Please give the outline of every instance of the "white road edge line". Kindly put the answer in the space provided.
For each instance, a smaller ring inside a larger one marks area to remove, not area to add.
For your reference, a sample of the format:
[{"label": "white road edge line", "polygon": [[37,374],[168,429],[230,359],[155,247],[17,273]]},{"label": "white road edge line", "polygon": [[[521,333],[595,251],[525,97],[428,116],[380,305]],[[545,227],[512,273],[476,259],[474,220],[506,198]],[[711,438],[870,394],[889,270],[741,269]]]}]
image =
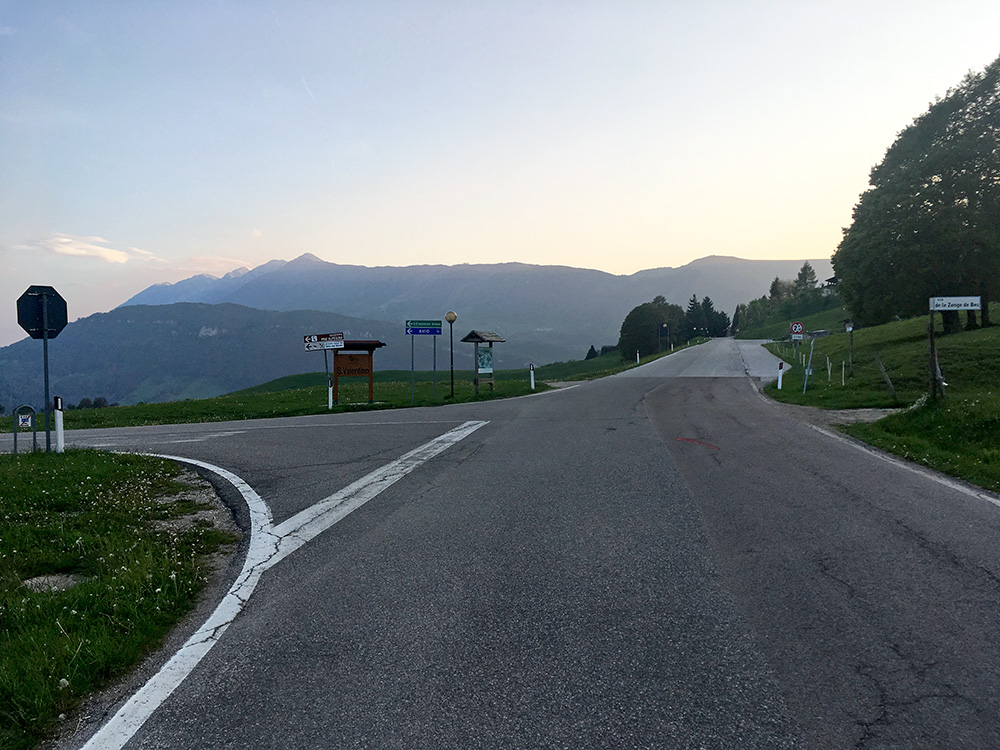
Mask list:
[{"label": "white road edge line", "polygon": [[807,425],[813,429],[823,434],[896,466],[936,482],[953,490],[1000,507],[1000,498],[987,490],[970,487],[960,482],[934,472],[914,463],[893,456],[864,444],[827,428],[811,424]]},{"label": "white road edge line", "polygon": [[[921,466],[901,458],[896,457],[867,445],[858,440],[850,438],[838,432],[821,426],[805,423],[809,427],[827,436],[884,461],[933,481],[971,497],[985,501],[1000,508],[1000,497],[984,489],[971,487]],[[751,383],[752,388],[757,396],[764,402],[771,405],[779,404],[763,394]]]},{"label": "white road edge line", "polygon": [[364,504],[407,474],[489,422],[470,421],[436,438],[366,476],[275,527],[270,509],[257,493],[240,477],[222,468],[194,459],[158,454],[153,455],[200,467],[215,473],[233,484],[247,504],[250,515],[250,541],[246,559],[240,574],[220,603],[206,621],[181,647],[87,742],[81,750],[120,750],[193,670],[220,638],[245,605],[263,573],[290,553]]}]

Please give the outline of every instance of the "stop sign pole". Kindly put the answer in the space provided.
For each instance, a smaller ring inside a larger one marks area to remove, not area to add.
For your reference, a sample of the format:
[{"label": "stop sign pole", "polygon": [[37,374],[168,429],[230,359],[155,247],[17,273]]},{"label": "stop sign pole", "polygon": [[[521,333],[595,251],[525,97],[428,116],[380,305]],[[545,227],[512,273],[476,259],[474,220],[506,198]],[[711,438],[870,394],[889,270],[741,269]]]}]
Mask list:
[{"label": "stop sign pole", "polygon": [[67,323],[67,310],[65,301],[52,286],[30,286],[17,301],[18,324],[34,339],[42,338],[43,343],[44,392],[45,404],[46,452],[51,452],[51,435],[50,416],[51,412],[50,385],[48,359],[48,340],[57,336]]},{"label": "stop sign pole", "polygon": [[45,418],[46,438],[46,452],[51,452],[50,403],[50,386],[48,352],[48,293],[42,293],[41,298],[43,330],[43,358],[44,380]]}]

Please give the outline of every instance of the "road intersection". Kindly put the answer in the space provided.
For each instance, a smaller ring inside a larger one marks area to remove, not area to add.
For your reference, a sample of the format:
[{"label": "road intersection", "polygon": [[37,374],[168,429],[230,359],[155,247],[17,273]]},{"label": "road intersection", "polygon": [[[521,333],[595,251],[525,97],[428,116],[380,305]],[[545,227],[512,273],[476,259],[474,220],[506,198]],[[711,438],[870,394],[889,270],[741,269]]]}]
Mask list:
[{"label": "road intersection", "polygon": [[[248,554],[256,586],[225,619],[228,628],[141,721],[125,700],[98,712],[65,747],[79,747],[119,710],[133,723],[117,745],[95,739],[100,747],[836,747],[1000,745],[1000,584],[1000,514],[991,503],[813,429],[757,395],[751,378],[776,374],[776,361],[758,347],[724,338],[613,377],[533,397],[448,407],[251,422],[67,433],[68,443],[180,456],[204,470],[232,475],[261,500],[265,546]],[[346,512],[354,489],[379,490]],[[423,450],[435,452],[402,471],[398,462]]]}]

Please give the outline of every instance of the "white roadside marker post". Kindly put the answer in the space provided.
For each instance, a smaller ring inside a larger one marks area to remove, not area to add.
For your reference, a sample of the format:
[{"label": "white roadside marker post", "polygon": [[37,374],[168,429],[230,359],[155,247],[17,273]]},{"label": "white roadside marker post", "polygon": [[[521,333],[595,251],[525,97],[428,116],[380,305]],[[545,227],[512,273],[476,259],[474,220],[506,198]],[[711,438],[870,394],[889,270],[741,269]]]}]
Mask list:
[{"label": "white roadside marker post", "polygon": [[55,433],[56,445],[55,449],[56,453],[63,453],[65,448],[64,437],[63,414],[63,401],[61,397],[56,396],[54,399],[54,411]]}]

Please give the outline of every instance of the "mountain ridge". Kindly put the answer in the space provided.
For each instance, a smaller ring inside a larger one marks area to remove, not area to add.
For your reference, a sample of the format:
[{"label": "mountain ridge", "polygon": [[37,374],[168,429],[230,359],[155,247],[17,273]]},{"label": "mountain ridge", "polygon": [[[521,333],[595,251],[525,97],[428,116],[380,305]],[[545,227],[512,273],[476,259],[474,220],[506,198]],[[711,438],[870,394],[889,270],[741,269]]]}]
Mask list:
[{"label": "mountain ridge", "polygon": [[[198,275],[171,284],[150,286],[108,313],[99,313],[70,323],[50,347],[52,393],[72,402],[104,395],[111,402],[153,401],[212,396],[284,375],[323,369],[318,357],[304,353],[302,335],[358,329],[389,344],[375,359],[378,369],[409,369],[410,343],[404,333],[406,319],[441,320],[448,309],[459,313],[454,329],[456,342],[471,329],[495,330],[508,340],[496,348],[496,366],[502,370],[583,358],[589,347],[616,344],[621,323],[632,308],[659,295],[684,307],[692,296],[712,298],[715,308],[732,314],[737,304],[766,294],[774,277],[794,279],[804,261],[754,261],[725,256],[710,256],[677,268],[662,267],[619,276],[592,269],[517,263],[365,267],[330,263],[306,253],[290,261],[273,260],[249,270],[237,269],[220,277]],[[40,354],[34,341],[27,339],[0,349],[0,400],[9,410],[21,403],[41,404]],[[432,369],[432,341],[414,342],[417,369]],[[456,368],[470,368],[471,347],[456,343]],[[828,260],[809,261],[821,279],[833,274]],[[445,360],[448,331],[438,344],[440,366]]]},{"label": "mountain ridge", "polygon": [[[366,266],[326,262],[307,252],[290,261],[272,261],[237,277],[212,281],[193,276],[168,287],[153,286],[128,299],[122,305],[185,302],[230,303],[270,310],[313,309],[373,320],[403,320],[429,316],[436,319],[448,309],[492,321],[492,327],[501,328],[514,335],[539,328],[561,328],[575,347],[584,343],[577,334],[584,320],[587,336],[610,343],[630,309],[659,295],[684,306],[692,295],[712,298],[715,308],[732,313],[737,305],[766,293],[774,277],[794,278],[804,261],[753,261],[730,256],[707,256],[677,268],[661,267],[619,276],[595,269],[520,263],[393,266]],[[821,279],[833,274],[829,259],[809,260]]]}]

